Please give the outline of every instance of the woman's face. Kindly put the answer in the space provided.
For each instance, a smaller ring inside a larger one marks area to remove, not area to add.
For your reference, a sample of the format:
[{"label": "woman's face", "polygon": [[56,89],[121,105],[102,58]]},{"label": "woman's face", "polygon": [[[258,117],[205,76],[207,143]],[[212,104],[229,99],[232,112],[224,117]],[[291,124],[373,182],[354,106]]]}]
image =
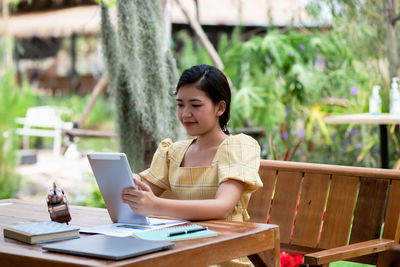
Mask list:
[{"label": "woman's face", "polygon": [[206,93],[198,89],[193,85],[183,85],[179,90],[177,96],[177,112],[178,118],[190,136],[200,136],[216,130],[221,130],[219,123],[219,117],[225,112],[225,102],[223,101],[216,105],[212,101],[206,94]]}]

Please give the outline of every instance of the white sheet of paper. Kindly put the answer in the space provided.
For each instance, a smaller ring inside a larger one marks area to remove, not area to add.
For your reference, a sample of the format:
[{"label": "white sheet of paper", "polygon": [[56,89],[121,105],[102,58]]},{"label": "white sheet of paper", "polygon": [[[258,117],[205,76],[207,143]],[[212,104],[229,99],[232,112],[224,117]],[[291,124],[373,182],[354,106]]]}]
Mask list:
[{"label": "white sheet of paper", "polygon": [[150,225],[140,225],[121,223],[116,223],[110,224],[91,227],[82,228],[78,231],[81,233],[91,233],[102,234],[111,236],[126,237],[131,236],[134,232],[149,231],[179,225],[184,224],[190,221],[183,221],[166,219],[154,218],[150,218]]}]

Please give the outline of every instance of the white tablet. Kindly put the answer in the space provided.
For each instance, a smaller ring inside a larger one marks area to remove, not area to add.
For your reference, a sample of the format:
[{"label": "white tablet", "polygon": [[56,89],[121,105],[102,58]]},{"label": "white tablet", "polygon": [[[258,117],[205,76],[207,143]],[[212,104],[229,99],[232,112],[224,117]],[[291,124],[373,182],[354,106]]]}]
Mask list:
[{"label": "white tablet", "polygon": [[124,153],[101,153],[96,152],[92,153],[88,153],[87,156],[106,206],[111,219],[113,222],[137,224],[149,224],[148,217],[137,214],[130,208],[128,204],[122,202],[120,195],[123,188],[130,187],[136,188],[128,161]]}]

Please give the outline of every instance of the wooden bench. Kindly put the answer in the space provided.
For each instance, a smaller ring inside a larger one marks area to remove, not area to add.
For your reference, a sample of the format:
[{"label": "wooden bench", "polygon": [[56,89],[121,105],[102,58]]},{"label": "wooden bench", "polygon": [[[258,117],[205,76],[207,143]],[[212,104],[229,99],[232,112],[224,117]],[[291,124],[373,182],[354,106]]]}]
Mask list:
[{"label": "wooden bench", "polygon": [[[284,161],[262,160],[259,173],[264,184],[263,188],[253,194],[248,207],[252,222],[267,222],[279,225],[281,249],[285,251],[305,254],[304,263],[313,266],[323,265],[327,266],[331,262],[343,260],[384,266],[384,254],[393,246],[399,244],[400,230],[400,171],[394,170],[292,162]],[[268,263],[268,254],[258,254],[261,260]]]},{"label": "wooden bench", "polygon": [[397,246],[393,246],[388,252],[384,252],[388,255],[385,255],[385,261],[383,266],[398,267],[400,267],[400,245],[395,245]]},{"label": "wooden bench", "polygon": [[61,116],[65,110],[61,108],[53,106],[39,106],[35,107],[32,107],[27,110],[25,118],[15,118],[16,123],[22,125],[22,126],[16,129],[16,134],[23,136],[23,146],[24,150],[29,150],[29,138],[32,136],[39,137],[54,138],[53,151],[54,155],[59,155],[61,151],[62,143],[62,132],[66,130],[72,129],[74,123],[70,122],[66,122],[62,121]]}]

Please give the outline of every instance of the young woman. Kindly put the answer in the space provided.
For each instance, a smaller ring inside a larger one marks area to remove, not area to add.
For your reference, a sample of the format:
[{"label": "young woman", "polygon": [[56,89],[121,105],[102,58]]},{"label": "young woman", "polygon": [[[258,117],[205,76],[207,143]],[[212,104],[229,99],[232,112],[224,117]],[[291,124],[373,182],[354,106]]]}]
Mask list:
[{"label": "young woman", "polygon": [[[150,168],[135,176],[135,181],[139,189],[127,188],[122,191],[122,198],[136,213],[144,215],[161,215],[181,218],[188,220],[220,219],[237,220],[241,221],[249,218],[246,209],[251,193],[263,185],[258,175],[260,157],[260,147],[254,139],[244,134],[230,135],[227,127],[230,111],[231,93],[228,81],[223,73],[214,67],[206,65],[198,65],[185,70],[179,80],[176,90],[177,96],[176,100],[178,117],[190,137],[195,135],[195,139],[181,141],[174,143],[169,139],[162,141],[156,151]],[[171,190],[177,200],[158,198],[165,190]]]},{"label": "young woman", "polygon": [[[154,156],[150,168],[133,176],[139,190],[128,188],[123,189],[121,196],[123,201],[128,204],[136,213],[144,215],[156,215],[176,217],[188,220],[220,219],[240,221],[249,219],[246,209],[252,192],[262,186],[258,171],[260,163],[260,148],[256,140],[244,134],[230,135],[227,127],[230,111],[231,93],[228,81],[223,73],[214,67],[206,65],[198,65],[185,70],[179,80],[176,90],[177,114],[188,135],[196,138],[173,143],[170,139],[162,140]],[[170,190],[176,199],[167,199],[158,197],[166,190]]]}]

